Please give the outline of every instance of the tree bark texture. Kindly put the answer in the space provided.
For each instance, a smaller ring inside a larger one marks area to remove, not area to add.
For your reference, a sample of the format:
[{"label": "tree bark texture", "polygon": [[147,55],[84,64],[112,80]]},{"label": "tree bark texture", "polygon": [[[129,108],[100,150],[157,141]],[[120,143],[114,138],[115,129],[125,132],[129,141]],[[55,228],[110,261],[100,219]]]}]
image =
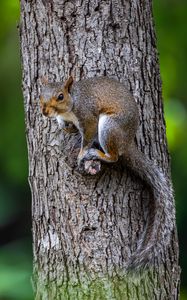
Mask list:
[{"label": "tree bark texture", "polygon": [[21,0],[21,17],[20,28],[23,75],[23,86],[29,161],[29,179],[32,195],[33,242],[34,260],[34,286],[37,299],[81,299],[114,299],[118,300],[155,299],[178,299],[179,286],[178,245],[175,229],[170,244],[162,254],[162,265],[155,260],[153,269],[136,276],[126,275],[127,261],[136,248],[138,239],[144,231],[149,210],[149,200],[151,196],[142,181],[130,173],[128,169],[123,169],[120,163],[102,166],[102,171],[95,176],[81,175],[77,170],[76,159],[80,145],[80,134],[65,134],[59,130],[55,121],[43,117],[40,111],[39,98],[41,85],[40,78],[46,75],[50,81],[64,81],[71,73],[76,80],[101,75],[106,75],[124,82],[132,92],[139,106],[140,124],[136,139],[139,149],[160,166],[165,174],[169,177],[169,163],[163,115],[160,74],[152,16],[151,0],[98,0],[94,1],[88,0],[67,1],[63,0]]}]

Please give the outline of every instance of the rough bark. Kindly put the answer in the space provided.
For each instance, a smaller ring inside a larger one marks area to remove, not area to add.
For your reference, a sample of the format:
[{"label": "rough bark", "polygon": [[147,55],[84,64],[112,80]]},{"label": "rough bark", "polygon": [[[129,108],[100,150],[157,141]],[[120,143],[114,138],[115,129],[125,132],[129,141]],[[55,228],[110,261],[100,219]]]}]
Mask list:
[{"label": "rough bark", "polygon": [[173,232],[171,243],[162,254],[163,265],[155,261],[152,269],[135,277],[126,276],[127,261],[136,248],[137,241],[144,230],[149,209],[149,194],[141,180],[130,174],[129,170],[121,168],[120,163],[103,167],[101,172],[95,176],[82,175],[77,171],[76,158],[80,145],[80,136],[76,134],[69,135],[58,131],[56,121],[42,117],[39,105],[40,77],[47,76],[50,81],[63,81],[72,73],[77,80],[98,75],[108,75],[125,82],[139,104],[140,124],[137,136],[137,146],[164,170],[165,175],[169,173],[169,165],[162,106],[161,85],[152,16],[151,0],[140,1],[108,0],[93,1],[89,0],[68,1],[62,0],[21,0],[21,20],[20,25],[24,102],[26,117],[29,163],[29,178],[32,194],[33,242],[34,258],[34,286],[37,299],[128,299],[178,299],[179,278],[178,255],[178,246],[176,232]]}]

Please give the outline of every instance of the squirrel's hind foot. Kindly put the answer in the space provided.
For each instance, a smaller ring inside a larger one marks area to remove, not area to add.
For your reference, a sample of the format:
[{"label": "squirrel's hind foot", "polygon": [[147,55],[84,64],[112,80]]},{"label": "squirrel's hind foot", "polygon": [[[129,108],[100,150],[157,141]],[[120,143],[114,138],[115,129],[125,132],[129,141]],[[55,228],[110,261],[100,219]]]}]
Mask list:
[{"label": "squirrel's hind foot", "polygon": [[91,175],[95,175],[100,172],[101,168],[101,164],[100,161],[90,160],[86,160],[84,163],[84,168],[86,173]]},{"label": "squirrel's hind foot", "polygon": [[101,162],[99,160],[87,159],[89,160],[85,159],[82,159],[80,162],[78,168],[79,166],[79,171],[82,173],[90,174],[91,175],[95,175],[100,172],[101,168]]}]

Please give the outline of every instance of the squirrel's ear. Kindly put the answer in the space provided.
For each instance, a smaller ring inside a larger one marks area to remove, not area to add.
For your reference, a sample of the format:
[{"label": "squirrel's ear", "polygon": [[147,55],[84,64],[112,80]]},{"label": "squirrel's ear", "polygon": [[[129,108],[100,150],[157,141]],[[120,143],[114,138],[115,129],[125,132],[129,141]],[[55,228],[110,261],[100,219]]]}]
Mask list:
[{"label": "squirrel's ear", "polygon": [[40,81],[42,85],[47,85],[48,83],[48,78],[44,76],[42,76],[41,78],[40,76]]},{"label": "squirrel's ear", "polygon": [[64,84],[64,88],[68,90],[69,93],[71,88],[71,87],[73,83],[73,78],[71,75],[67,81],[66,79],[66,82]]}]

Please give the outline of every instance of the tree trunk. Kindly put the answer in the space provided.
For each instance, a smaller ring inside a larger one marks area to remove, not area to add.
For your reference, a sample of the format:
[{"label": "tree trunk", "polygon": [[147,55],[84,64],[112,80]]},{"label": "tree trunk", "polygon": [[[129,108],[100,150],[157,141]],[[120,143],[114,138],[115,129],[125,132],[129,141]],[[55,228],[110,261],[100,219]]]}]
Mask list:
[{"label": "tree trunk", "polygon": [[69,135],[59,131],[56,121],[44,118],[40,112],[39,95],[41,86],[39,78],[46,75],[50,81],[64,81],[71,73],[76,80],[101,75],[106,75],[124,82],[132,92],[139,106],[140,124],[136,139],[139,149],[161,167],[168,177],[169,165],[162,106],[161,85],[152,16],[151,0],[114,1],[110,0],[79,0],[75,1],[53,0],[21,0],[21,21],[20,28],[23,71],[23,86],[29,158],[29,179],[32,195],[33,244],[34,252],[34,286],[37,299],[81,299],[123,299],[131,300],[142,299],[178,299],[179,288],[178,243],[175,229],[170,244],[162,254],[162,265],[155,259],[153,269],[136,276],[126,275],[126,269],[129,258],[136,248],[138,239],[144,231],[149,209],[149,200],[151,196],[142,181],[121,167],[120,163],[102,166],[102,171],[95,176],[81,175],[77,169],[76,158],[80,145],[80,134]]}]

